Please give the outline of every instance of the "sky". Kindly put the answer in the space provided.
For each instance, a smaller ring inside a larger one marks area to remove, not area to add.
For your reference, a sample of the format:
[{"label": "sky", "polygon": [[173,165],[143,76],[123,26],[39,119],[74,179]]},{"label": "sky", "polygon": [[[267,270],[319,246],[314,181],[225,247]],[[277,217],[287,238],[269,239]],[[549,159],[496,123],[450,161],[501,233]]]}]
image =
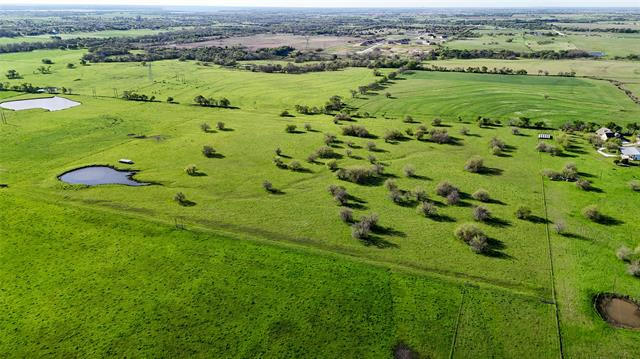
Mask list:
[{"label": "sky", "polygon": [[260,6],[283,7],[504,7],[640,7],[640,0],[392,0],[303,0],[167,0],[0,0],[0,4],[30,5],[41,4],[53,5],[58,4],[86,5],[90,4],[105,5],[154,5],[177,6]]}]

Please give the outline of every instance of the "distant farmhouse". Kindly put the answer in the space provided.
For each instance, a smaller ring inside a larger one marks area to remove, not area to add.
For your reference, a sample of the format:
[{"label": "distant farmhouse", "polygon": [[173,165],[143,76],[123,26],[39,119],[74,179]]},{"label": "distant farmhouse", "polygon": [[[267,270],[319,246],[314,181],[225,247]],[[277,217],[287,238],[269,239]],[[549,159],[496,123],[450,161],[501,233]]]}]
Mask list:
[{"label": "distant farmhouse", "polygon": [[636,160],[640,160],[640,150],[636,147],[620,147],[621,157],[623,159]]}]

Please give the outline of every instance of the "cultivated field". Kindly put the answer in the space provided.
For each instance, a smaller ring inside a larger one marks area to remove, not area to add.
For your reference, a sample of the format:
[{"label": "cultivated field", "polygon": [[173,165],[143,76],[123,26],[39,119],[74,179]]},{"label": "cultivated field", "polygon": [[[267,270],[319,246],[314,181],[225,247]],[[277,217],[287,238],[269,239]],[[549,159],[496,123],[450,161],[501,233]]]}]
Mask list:
[{"label": "cultivated field", "polygon": [[258,34],[251,36],[233,37],[217,40],[211,40],[198,42],[179,44],[175,47],[183,48],[187,48],[211,46],[242,46],[254,50],[265,48],[275,48],[283,46],[289,46],[298,49],[323,49],[329,51],[346,46],[356,46],[361,40],[354,37],[320,36],[304,36],[285,34]]}]

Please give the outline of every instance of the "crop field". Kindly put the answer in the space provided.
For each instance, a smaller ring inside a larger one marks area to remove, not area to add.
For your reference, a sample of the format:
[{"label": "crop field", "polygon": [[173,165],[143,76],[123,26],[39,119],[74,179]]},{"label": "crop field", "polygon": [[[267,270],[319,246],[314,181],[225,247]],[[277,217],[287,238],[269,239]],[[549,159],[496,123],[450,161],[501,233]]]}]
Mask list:
[{"label": "crop field", "polygon": [[[580,77],[526,76],[410,71],[389,82],[383,90],[352,96],[349,91],[377,80],[371,69],[357,68],[297,75],[258,73],[179,60],[79,65],[84,50],[54,50],[0,55],[0,63],[8,63],[23,76],[6,82],[72,88],[72,95],[62,95],[82,105],[53,113],[41,110],[3,111],[5,122],[0,124],[0,183],[9,185],[0,189],[0,283],[7,283],[0,295],[5,320],[0,320],[0,356],[235,357],[387,357],[405,347],[429,358],[500,357],[636,357],[640,332],[609,327],[593,309],[593,295],[610,290],[640,298],[638,283],[615,254],[617,247],[640,245],[630,234],[640,230],[636,217],[638,195],[627,184],[640,176],[637,166],[621,167],[597,153],[581,133],[570,134],[571,145],[558,157],[536,151],[539,132],[561,135],[555,128],[568,121],[632,123],[640,120],[640,107],[609,82]],[[64,172],[93,164],[140,170],[134,177],[150,186],[88,186],[64,184],[57,177]],[[638,79],[637,63],[597,61],[540,62],[519,60],[510,68],[576,70],[581,77],[608,71],[610,78]],[[380,219],[369,238],[353,239],[350,225],[340,220],[340,207],[327,189],[332,185],[343,186],[349,195],[345,204],[357,219],[375,213]],[[365,116],[335,122],[333,115],[298,115],[294,105],[322,106],[334,94]],[[489,238],[489,252],[478,255],[453,234],[460,225],[474,222]],[[568,181],[551,181],[540,174],[546,169],[561,170],[568,162],[576,165],[581,177],[591,180],[593,189],[585,192]],[[330,165],[332,159],[340,169],[381,165],[382,171],[360,185],[340,179]],[[416,212],[418,201],[412,197],[396,204],[389,195],[392,182],[405,194],[424,192],[439,214],[428,218]],[[449,133],[451,141],[445,144],[415,138],[421,126]],[[200,107],[193,104],[195,95],[230,99],[231,108]],[[546,129],[523,128],[515,135],[507,122],[522,117],[544,122]],[[445,180],[459,188],[459,203],[450,203],[435,190]],[[595,204],[606,215],[600,224],[585,219],[581,210]],[[157,98],[155,102],[125,101],[120,95],[131,90]],[[344,135],[344,128],[363,125],[371,135],[362,138]],[[0,102],[48,95],[0,92]],[[478,174],[465,170],[466,162],[477,155],[485,162]],[[484,206],[491,211],[491,220],[474,221],[475,207]],[[309,161],[309,155],[327,146],[334,155]],[[493,155],[490,143],[494,137],[505,143],[503,152]],[[50,74],[35,73],[45,58],[53,61]],[[524,220],[514,215],[520,206],[528,206],[533,213]],[[512,64],[506,61],[476,60],[470,66]],[[478,116],[499,120],[500,124],[477,126]],[[472,194],[486,189],[492,198],[482,201]],[[461,60],[432,63],[456,67],[468,63]],[[215,155],[203,156],[203,145],[215,148]],[[559,222],[567,227],[562,235],[552,230]],[[174,199],[179,192],[187,196],[182,206]],[[384,140],[393,129],[405,135]],[[123,157],[136,162],[130,166],[117,163]],[[274,190],[265,192],[264,181],[272,182]],[[198,169],[190,174],[184,170],[192,164]],[[328,133],[337,139],[325,144]],[[275,166],[275,157],[288,166]]]},{"label": "crop field", "polygon": [[275,48],[283,46],[288,46],[299,49],[325,49],[331,51],[338,48],[346,46],[355,46],[359,42],[359,38],[349,37],[323,36],[302,36],[286,34],[258,34],[258,35],[238,37],[233,37],[217,40],[213,40],[181,44],[175,46],[180,47],[229,46],[243,46],[250,49],[271,48]]}]

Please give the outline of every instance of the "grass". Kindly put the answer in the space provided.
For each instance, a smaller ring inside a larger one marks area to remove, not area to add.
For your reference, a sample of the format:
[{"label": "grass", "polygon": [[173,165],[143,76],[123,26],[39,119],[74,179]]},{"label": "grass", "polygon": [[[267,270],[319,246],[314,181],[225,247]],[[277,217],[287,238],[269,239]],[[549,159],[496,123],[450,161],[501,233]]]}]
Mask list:
[{"label": "grass", "polygon": [[447,42],[445,46],[455,49],[461,49],[478,50],[482,49],[509,50],[520,52],[529,52],[549,50],[559,51],[564,50],[578,50],[603,52],[608,59],[617,56],[625,56],[631,54],[636,54],[640,52],[640,48],[637,34],[568,32],[563,32],[564,35],[548,36],[526,34],[521,30],[514,30],[508,33],[501,31],[489,31],[479,31],[480,36],[460,39]]},{"label": "grass", "polygon": [[[560,322],[566,356],[635,357],[638,332],[611,329],[595,315],[590,304],[592,294],[612,289],[638,297],[637,280],[626,275],[613,253],[619,245],[634,246],[629,234],[637,231],[631,191],[626,186],[638,168],[620,168],[595,153],[583,138],[575,137],[572,149],[559,158],[536,153],[537,130],[522,130],[523,136],[513,136],[508,125],[480,128],[472,121],[480,115],[503,120],[522,115],[556,126],[567,120],[637,122],[639,108],[609,83],[591,79],[422,72],[405,75],[385,89],[394,96],[372,95],[348,102],[376,117],[355,120],[379,138],[364,139],[341,136],[341,127],[324,115],[281,118],[279,112],[298,103],[321,105],[331,96],[373,81],[370,69],[299,75],[259,74],[175,61],[154,62],[151,82],[141,64],[96,64],[74,70],[56,68],[53,75],[29,75],[26,70],[48,56],[59,66],[81,52],[54,51],[0,56],[24,73],[26,82],[64,86],[73,78],[81,106],[58,112],[31,111],[5,112],[8,124],[1,126],[0,181],[10,186],[0,190],[0,212],[9,225],[0,227],[0,281],[14,285],[10,292],[0,292],[0,301],[12,308],[8,329],[0,329],[0,353],[69,354],[80,348],[86,356],[186,356],[300,357],[311,351],[322,357],[387,357],[400,341],[425,356],[544,357],[558,355],[545,212],[551,221],[566,220],[570,235],[551,235]],[[122,157],[134,159],[137,178],[157,184],[148,187],[72,186],[58,182],[56,175],[89,164],[116,165]],[[386,177],[365,186],[339,181],[321,160],[313,165],[304,159],[323,144],[324,133],[336,134],[339,167],[367,165],[370,153],[385,165]],[[467,197],[481,187],[495,200],[486,204],[496,220],[478,225],[491,237],[492,255],[476,255],[452,234],[457,225],[472,221],[472,207],[481,203]],[[374,212],[380,215],[380,226],[368,241],[353,240],[349,226],[339,221],[339,208],[326,190],[330,184],[342,184],[353,197],[350,202],[356,218]],[[394,205],[381,181],[393,178],[402,190],[423,187],[437,206],[440,217],[429,219],[416,215],[415,205]],[[381,137],[386,130],[428,127],[437,115],[458,144],[442,145],[409,139],[387,144]],[[558,169],[573,161],[600,192],[581,192],[573,183],[545,181],[544,196],[540,171],[546,168]],[[172,94],[181,104],[129,102],[114,98],[90,96],[92,87],[107,97],[115,86],[162,97]],[[211,109],[188,105],[195,94],[229,98],[240,109]],[[457,185],[463,193],[460,206],[447,206],[434,190],[443,179]],[[579,212],[593,202],[614,219],[607,225],[587,222]],[[463,171],[464,163],[475,154],[483,157],[489,170],[480,175]],[[276,148],[282,148],[283,162],[300,161],[305,171],[279,170],[272,162]],[[502,156],[492,156],[487,143],[496,135],[510,145]],[[518,220],[513,212],[523,203],[533,209],[534,219]],[[221,120],[229,130],[204,133],[199,127],[203,121],[213,126]],[[172,200],[179,191],[195,204],[184,208]],[[205,159],[201,146],[210,144],[221,156]],[[188,177],[183,168],[194,163],[202,175]],[[415,167],[418,177],[407,178],[402,173],[406,164]],[[271,195],[261,187],[268,179],[279,192]],[[346,141],[356,142],[352,157],[346,157]],[[286,124],[297,124],[298,133],[285,133]],[[370,140],[381,150],[371,153],[365,147]],[[420,123],[402,123],[408,113]],[[468,136],[458,134],[463,125],[471,130]],[[187,230],[176,229],[173,223],[184,223]],[[183,71],[186,84],[174,77]],[[302,130],[307,122],[314,130]],[[138,140],[129,134],[148,136]]]},{"label": "grass", "polygon": [[[97,38],[120,37],[131,37],[157,34],[163,32],[179,30],[181,28],[171,28],[169,29],[140,29],[118,30],[108,30],[89,32],[81,32],[63,33],[55,35],[61,37],[62,39],[79,38]],[[30,42],[47,42],[52,41],[51,35],[47,34],[47,35],[24,36],[14,37],[0,37],[0,45],[13,43]]]}]

